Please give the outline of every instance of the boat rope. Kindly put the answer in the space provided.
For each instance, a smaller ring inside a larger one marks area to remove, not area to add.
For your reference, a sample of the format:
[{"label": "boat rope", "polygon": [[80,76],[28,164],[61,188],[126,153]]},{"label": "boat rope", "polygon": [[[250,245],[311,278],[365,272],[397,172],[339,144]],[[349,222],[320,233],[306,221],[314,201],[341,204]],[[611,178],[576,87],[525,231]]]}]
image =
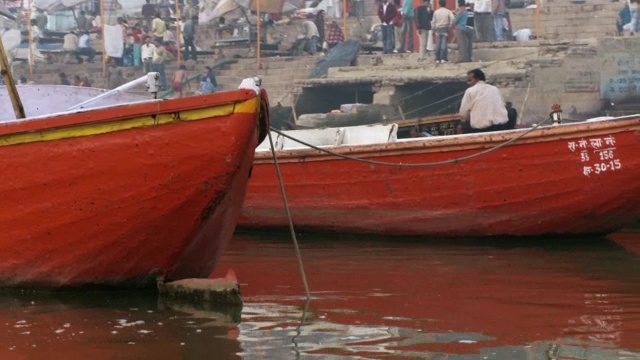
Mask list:
[{"label": "boat rope", "polygon": [[[522,138],[546,123],[553,120],[549,118],[537,124],[533,124],[531,128],[511,139],[497,145],[474,154],[469,155],[453,159],[441,161],[425,163],[415,163],[409,164],[385,162],[365,159],[351,156],[335,152],[328,149],[316,146],[295,138],[277,129],[271,128],[272,131],[281,135],[289,139],[316,150],[341,158],[374,165],[401,167],[410,167],[408,168],[422,167],[437,166],[453,164],[468,160],[485,155],[509,145]],[[275,152],[273,150],[273,142],[272,145],[272,150],[277,170],[278,168]],[[279,178],[281,174],[278,172]]]},{"label": "boat rope", "polygon": [[281,193],[283,200],[284,206],[288,221],[292,239],[294,244],[295,249],[300,272],[305,291],[307,301],[311,300],[310,292],[307,281],[303,263],[302,258],[293,223],[290,209],[288,205],[288,202],[282,176],[277,158],[275,151],[275,148],[271,133],[269,130],[268,135],[269,141],[279,182]]}]

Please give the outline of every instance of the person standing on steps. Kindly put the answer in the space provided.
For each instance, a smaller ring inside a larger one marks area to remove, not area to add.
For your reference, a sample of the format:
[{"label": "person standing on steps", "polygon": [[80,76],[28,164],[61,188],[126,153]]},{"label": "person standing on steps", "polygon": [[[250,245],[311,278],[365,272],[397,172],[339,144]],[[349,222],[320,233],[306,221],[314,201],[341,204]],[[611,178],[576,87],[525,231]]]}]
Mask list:
[{"label": "person standing on steps", "polygon": [[151,0],[146,0],[146,3],[142,6],[141,10],[141,14],[144,19],[144,25],[150,28],[151,28],[151,24],[156,13],[156,6],[155,4],[151,4]]},{"label": "person standing on steps", "polygon": [[378,9],[378,16],[381,22],[382,35],[383,51],[384,54],[388,54],[394,51],[395,38],[393,19],[397,16],[397,8],[387,0],[383,0]]},{"label": "person standing on steps", "polygon": [[164,37],[166,30],[166,25],[165,21],[162,20],[160,14],[156,13],[154,20],[152,22],[152,26],[151,31],[156,41],[164,41]]},{"label": "person standing on steps", "polygon": [[446,0],[439,0],[440,7],[434,12],[431,27],[434,31],[436,36],[436,44],[435,48],[436,56],[436,63],[444,63],[448,62],[448,35],[449,29],[453,26],[454,16],[451,10],[446,8]]},{"label": "person standing on steps", "polygon": [[179,66],[179,70],[175,72],[172,82],[172,88],[175,94],[175,98],[179,98],[183,97],[183,82],[186,80],[187,85],[190,90],[190,85],[188,79],[186,68],[187,67],[183,64]]},{"label": "person standing on steps", "polygon": [[182,33],[184,41],[185,55],[185,60],[187,60],[191,57],[195,62],[197,59],[197,50],[195,44],[195,38],[198,19],[196,15],[185,21],[183,26]]},{"label": "person standing on steps", "polygon": [[468,26],[468,12],[465,0],[458,0],[458,13],[454,19],[454,24],[456,28],[456,39],[458,46],[458,63],[471,62],[472,57],[473,41],[474,30]]},{"label": "person standing on steps", "polygon": [[144,43],[141,47],[141,53],[143,68],[144,73],[148,73],[152,71],[153,62],[153,58],[155,51],[156,47],[151,41],[151,36],[144,36]]},{"label": "person standing on steps", "polygon": [[167,52],[161,41],[156,40],[155,44],[155,48],[153,52],[152,63],[152,71],[159,73],[160,81],[160,86],[162,90],[167,89],[167,83],[165,69],[165,64],[167,57]]},{"label": "person standing on steps", "polygon": [[413,4],[412,0],[403,0],[401,11],[403,18],[403,22],[400,33],[400,42],[398,50],[401,53],[405,51],[405,43],[407,47],[407,52],[413,52],[414,48],[414,35],[413,31],[414,19],[414,12],[412,4]]},{"label": "person standing on steps", "polygon": [[492,8],[492,14],[494,25],[494,29],[496,37],[496,41],[505,41],[504,30],[504,23],[506,19],[506,4],[505,0],[491,0]]},{"label": "person standing on steps", "polygon": [[424,61],[426,57],[427,46],[429,37],[431,32],[431,23],[433,16],[433,10],[431,5],[430,0],[423,0],[423,5],[416,7],[414,12],[415,16],[415,25],[418,33],[419,41],[419,61]]}]

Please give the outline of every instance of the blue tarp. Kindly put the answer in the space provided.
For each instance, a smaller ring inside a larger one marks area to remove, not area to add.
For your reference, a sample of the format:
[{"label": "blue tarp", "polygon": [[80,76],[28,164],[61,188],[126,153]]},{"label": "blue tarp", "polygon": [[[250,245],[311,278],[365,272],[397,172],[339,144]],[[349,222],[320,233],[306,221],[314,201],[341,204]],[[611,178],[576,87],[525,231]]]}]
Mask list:
[{"label": "blue tarp", "polygon": [[311,74],[311,78],[323,78],[327,73],[329,68],[334,67],[343,67],[353,65],[361,46],[359,41],[353,40],[347,40],[337,45],[329,51],[324,57],[317,61]]}]

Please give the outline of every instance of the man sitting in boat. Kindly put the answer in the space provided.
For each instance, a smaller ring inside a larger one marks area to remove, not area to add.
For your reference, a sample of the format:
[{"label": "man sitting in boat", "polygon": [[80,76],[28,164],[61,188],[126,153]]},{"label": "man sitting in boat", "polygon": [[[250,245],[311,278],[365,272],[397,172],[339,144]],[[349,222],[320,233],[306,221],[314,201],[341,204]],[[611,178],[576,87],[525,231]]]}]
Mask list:
[{"label": "man sitting in boat", "polygon": [[485,82],[486,78],[484,72],[478,68],[467,72],[467,82],[469,86],[463,97],[460,109],[460,115],[462,119],[462,125],[465,133],[473,133],[507,130],[508,116],[504,100],[498,88]]}]

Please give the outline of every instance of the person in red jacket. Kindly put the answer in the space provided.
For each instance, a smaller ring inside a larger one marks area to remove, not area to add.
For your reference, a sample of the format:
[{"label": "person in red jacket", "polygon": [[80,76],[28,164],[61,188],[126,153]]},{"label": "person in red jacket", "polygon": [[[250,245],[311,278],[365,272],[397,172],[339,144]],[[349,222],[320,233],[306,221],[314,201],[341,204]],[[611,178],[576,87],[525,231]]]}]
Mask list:
[{"label": "person in red jacket", "polygon": [[383,53],[386,54],[390,53],[393,51],[395,44],[395,37],[393,20],[397,14],[397,10],[395,6],[387,0],[383,0],[378,9],[378,16],[381,22],[382,27],[382,31]]}]

